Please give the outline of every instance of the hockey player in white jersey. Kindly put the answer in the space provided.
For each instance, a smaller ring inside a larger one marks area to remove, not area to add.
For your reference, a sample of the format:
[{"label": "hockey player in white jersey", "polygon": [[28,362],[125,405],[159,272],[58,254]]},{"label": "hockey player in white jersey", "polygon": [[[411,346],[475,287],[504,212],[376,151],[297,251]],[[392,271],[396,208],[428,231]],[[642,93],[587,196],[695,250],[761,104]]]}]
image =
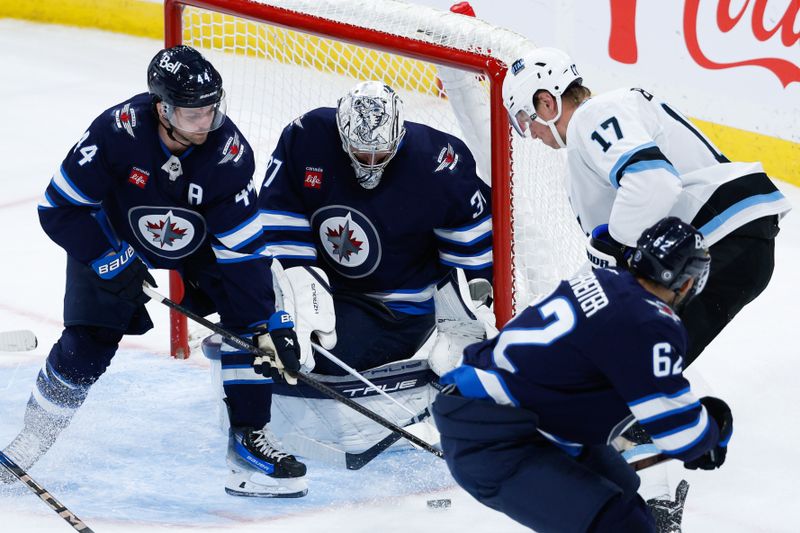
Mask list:
[{"label": "hockey player in white jersey", "polygon": [[566,148],[568,171],[566,183],[571,205],[586,236],[590,235],[589,258],[597,266],[612,266],[628,253],[643,229],[666,215],[676,216],[698,228],[709,245],[713,260],[707,288],[679,313],[690,335],[686,364],[691,363],[739,311],[766,288],[774,267],[774,238],[779,231],[778,220],[790,210],[790,204],[757,163],[731,162],[675,108],[640,88],[624,88],[593,97],[568,54],[554,48],[540,48],[513,62],[503,85],[503,99],[512,124],[523,137],[527,133],[554,149]]},{"label": "hockey player in white jersey", "polygon": [[[624,88],[593,97],[568,54],[554,48],[539,48],[514,61],[503,83],[503,99],[512,125],[521,136],[527,134],[554,149],[567,148],[567,190],[572,208],[586,236],[590,236],[586,250],[594,267],[627,266],[630,252],[642,230],[668,214],[696,226],[710,248],[712,260],[707,284],[699,296],[677,311],[687,329],[689,342],[684,364],[689,365],[745,305],[758,296],[768,284],[774,267],[774,238],[779,230],[777,221],[791,209],[788,201],[764,172],[760,163],[730,162],[691,122],[672,106],[641,88]],[[666,469],[656,469],[641,491],[651,502],[662,531],[680,531],[670,527],[672,509],[681,506],[680,496],[673,502],[668,501]],[[626,459],[632,460],[648,449],[649,438],[637,424],[625,434]]]}]

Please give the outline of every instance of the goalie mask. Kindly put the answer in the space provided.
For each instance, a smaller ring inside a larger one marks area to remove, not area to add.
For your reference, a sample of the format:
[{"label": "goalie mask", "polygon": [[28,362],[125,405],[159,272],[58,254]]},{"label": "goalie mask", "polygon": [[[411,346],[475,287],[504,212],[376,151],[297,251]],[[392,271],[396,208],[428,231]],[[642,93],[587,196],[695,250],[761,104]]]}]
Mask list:
[{"label": "goalie mask", "polygon": [[218,129],[223,123],[226,116],[226,103],[220,74],[198,51],[188,46],[182,45],[160,51],[150,62],[147,75],[149,92],[154,97],[154,102],[162,104],[162,117],[175,129],[191,133],[205,133]]},{"label": "goalie mask", "polygon": [[387,165],[396,154],[405,132],[403,116],[403,103],[395,91],[383,83],[376,81],[367,81],[358,84],[345,96],[338,101],[336,117],[338,130],[342,141],[343,148],[350,158],[359,184],[366,189],[372,189],[377,186]]},{"label": "goalie mask", "polygon": [[[503,82],[502,92],[504,105],[509,115],[510,122],[519,135],[525,137],[530,128],[530,123],[534,121],[549,127],[559,145],[564,149],[565,145],[554,124],[560,117],[563,109],[561,96],[571,84],[583,82],[575,65],[567,54],[555,48],[538,48],[513,62]],[[556,100],[556,116],[547,122],[537,115],[534,102],[535,93],[542,90],[549,92]]]}]

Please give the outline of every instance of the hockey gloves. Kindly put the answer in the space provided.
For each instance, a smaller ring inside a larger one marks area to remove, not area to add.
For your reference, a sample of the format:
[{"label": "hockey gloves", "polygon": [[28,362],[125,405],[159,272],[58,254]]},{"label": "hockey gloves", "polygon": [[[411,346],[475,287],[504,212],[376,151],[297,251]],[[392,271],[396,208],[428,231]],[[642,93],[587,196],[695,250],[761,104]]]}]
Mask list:
[{"label": "hockey gloves", "polygon": [[627,268],[632,249],[618,242],[610,235],[607,223],[596,227],[593,231],[587,243],[587,257],[591,264],[592,268]]},{"label": "hockey gloves", "polygon": [[276,374],[281,376],[289,385],[297,385],[297,380],[296,376],[300,369],[300,350],[292,319],[290,315],[284,311],[278,311],[270,317],[268,324],[268,332],[257,333],[254,337],[257,346],[266,352],[269,356],[256,355],[253,365],[256,373],[266,376],[277,377]]},{"label": "hockey gloves", "polygon": [[700,401],[705,407],[709,416],[715,420],[719,428],[719,440],[715,447],[701,456],[693,460],[684,463],[685,468],[694,470],[698,468],[705,470],[712,470],[721,467],[725,460],[727,449],[727,445],[732,435],[733,427],[732,413],[728,405],[723,400],[716,398],[707,396],[700,399]]},{"label": "hockey gloves", "polygon": [[112,252],[95,260],[90,266],[98,276],[95,280],[97,287],[116,295],[120,298],[141,306],[149,300],[142,290],[144,281],[156,288],[156,283],[146,266],[139,258],[133,247],[123,241],[119,252]]}]

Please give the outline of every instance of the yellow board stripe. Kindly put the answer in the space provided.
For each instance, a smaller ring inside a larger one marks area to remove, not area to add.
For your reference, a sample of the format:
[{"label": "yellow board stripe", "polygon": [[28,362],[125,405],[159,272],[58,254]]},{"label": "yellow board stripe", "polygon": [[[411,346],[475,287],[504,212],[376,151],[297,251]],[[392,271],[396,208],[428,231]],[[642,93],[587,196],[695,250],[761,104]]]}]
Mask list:
[{"label": "yellow board stripe", "polygon": [[800,144],[782,139],[718,124],[697,119],[691,119],[703,132],[729,159],[737,161],[761,161],[768,175],[796,185],[800,186]]},{"label": "yellow board stripe", "polygon": [[[163,40],[164,33],[163,4],[138,0],[40,0],[36,1],[0,0],[0,18],[12,18],[100,29]],[[770,176],[800,186],[800,143],[785,140],[714,123],[692,119],[726,156],[736,161],[761,161]],[[397,86],[400,80],[407,80],[407,88],[437,95],[434,70],[427,65],[420,76],[398,76],[398,73],[421,72],[408,67],[413,60],[398,59],[387,64],[381,64],[366,56],[352,57],[346,70],[347,75],[363,80],[380,72],[384,81]],[[287,44],[296,47],[293,54],[312,65],[327,61],[326,56],[308,49],[319,41],[317,37],[295,34],[303,38],[277,42],[273,36],[266,39],[270,47],[280,46],[285,54]],[[236,43],[242,45],[258,38],[260,30],[252,30],[247,26],[254,26],[249,22],[236,22],[250,31]],[[199,37],[210,43],[211,29],[205,29]]]}]

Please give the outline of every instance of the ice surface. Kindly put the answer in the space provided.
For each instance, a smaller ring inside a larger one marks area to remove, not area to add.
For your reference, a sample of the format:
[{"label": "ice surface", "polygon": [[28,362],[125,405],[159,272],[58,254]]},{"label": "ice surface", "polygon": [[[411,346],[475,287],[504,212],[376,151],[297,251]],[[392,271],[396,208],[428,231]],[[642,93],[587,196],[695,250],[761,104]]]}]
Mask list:
[{"label": "ice surface", "polygon": [[[159,328],[142,337],[127,337],[108,372],[93,388],[85,404],[49,454],[29,473],[97,532],[268,531],[272,533],[315,531],[333,532],[512,532],[525,530],[507,518],[480,505],[453,484],[442,462],[421,451],[386,455],[358,472],[337,472],[309,462],[309,497],[297,500],[253,500],[230,497],[223,492],[225,436],[218,432],[206,361],[198,354],[186,362],[168,359],[167,310],[153,303],[148,306]],[[0,89],[0,225],[4,230],[0,288],[0,330],[33,329],[39,337],[39,348],[29,353],[0,353],[0,446],[11,440],[20,427],[25,404],[37,371],[60,332],[65,263],[63,253],[39,228],[35,204],[67,151],[100,111],[145,89],[146,63],[161,46],[161,42],[93,31],[0,20],[0,63],[4,77]],[[796,452],[800,428],[800,404],[795,397],[800,355],[796,336],[797,313],[791,305],[800,298],[796,275],[800,257],[800,218],[793,212],[781,225],[774,278],[766,292],[738,316],[693,367],[715,391],[732,405],[736,428],[725,467],[715,472],[690,472],[673,463],[670,468],[672,487],[683,477],[691,482],[684,521],[684,532],[797,532],[795,507],[800,500],[800,461]],[[0,491],[0,532],[70,531],[70,527],[21,485]],[[453,504],[449,510],[428,510],[427,499],[452,498]],[[800,203],[800,189],[780,184],[796,205]],[[166,277],[157,277],[166,292]]]}]

